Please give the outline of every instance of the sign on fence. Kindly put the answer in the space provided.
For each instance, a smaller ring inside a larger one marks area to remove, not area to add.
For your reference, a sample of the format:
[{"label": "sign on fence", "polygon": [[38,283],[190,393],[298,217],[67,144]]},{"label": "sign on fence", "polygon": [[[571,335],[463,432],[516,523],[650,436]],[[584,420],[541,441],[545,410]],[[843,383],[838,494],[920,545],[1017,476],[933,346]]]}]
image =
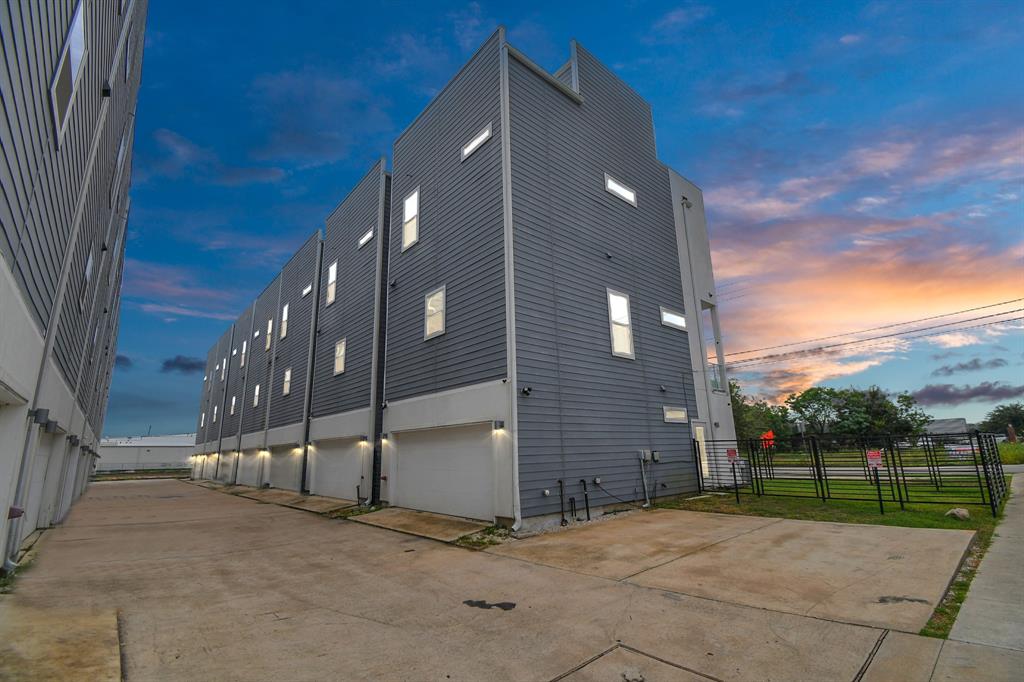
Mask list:
[{"label": "sign on fence", "polygon": [[879,469],[882,465],[882,454],[881,450],[869,450],[866,452],[867,462],[868,466],[872,469]]},{"label": "sign on fence", "polygon": [[738,458],[738,454],[737,449],[730,448],[726,450],[728,462],[732,463],[736,462]]}]

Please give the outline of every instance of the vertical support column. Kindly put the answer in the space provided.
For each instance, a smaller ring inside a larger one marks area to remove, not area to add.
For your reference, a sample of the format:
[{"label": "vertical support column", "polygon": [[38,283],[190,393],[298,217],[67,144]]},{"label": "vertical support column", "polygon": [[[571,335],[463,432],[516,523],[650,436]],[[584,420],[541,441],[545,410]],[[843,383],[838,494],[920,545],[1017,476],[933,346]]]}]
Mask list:
[{"label": "vertical support column", "polygon": [[303,435],[301,471],[299,486],[299,494],[309,494],[307,483],[311,403],[314,379],[314,362],[318,332],[318,316],[320,305],[320,290],[322,275],[321,271],[324,243],[322,231],[318,231],[318,238],[316,252],[313,287],[313,297],[307,361],[303,416]]}]

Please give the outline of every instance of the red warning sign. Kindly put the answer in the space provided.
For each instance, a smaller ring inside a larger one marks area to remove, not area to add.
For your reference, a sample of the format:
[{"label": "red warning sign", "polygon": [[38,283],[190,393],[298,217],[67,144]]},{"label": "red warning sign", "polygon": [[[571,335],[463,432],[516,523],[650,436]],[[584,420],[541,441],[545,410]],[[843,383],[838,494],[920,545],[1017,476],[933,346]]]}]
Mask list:
[{"label": "red warning sign", "polygon": [[727,457],[729,462],[735,462],[738,458],[738,453],[736,449],[730,449],[732,448],[726,450]]},{"label": "red warning sign", "polygon": [[872,469],[879,469],[882,465],[882,454],[881,450],[868,450],[866,454],[868,466]]}]

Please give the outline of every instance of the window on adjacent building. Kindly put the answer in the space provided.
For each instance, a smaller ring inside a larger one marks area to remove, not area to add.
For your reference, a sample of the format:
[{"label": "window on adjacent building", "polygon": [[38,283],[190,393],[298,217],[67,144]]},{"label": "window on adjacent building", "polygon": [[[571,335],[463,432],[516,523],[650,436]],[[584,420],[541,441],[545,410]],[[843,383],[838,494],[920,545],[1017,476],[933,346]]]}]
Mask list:
[{"label": "window on adjacent building", "polygon": [[609,289],[607,292],[612,354],[616,356],[625,357],[631,359],[635,357],[634,353],[633,338],[631,327],[629,296]]},{"label": "window on adjacent building", "polygon": [[201,412],[201,419],[200,428],[204,428],[205,426],[205,412]]},{"label": "window on adjacent building", "polygon": [[668,406],[663,406],[663,418],[664,422],[677,423],[687,423],[687,411],[684,407]]},{"label": "window on adjacent building", "polygon": [[634,206],[637,206],[636,192],[632,189],[606,173],[605,176],[605,190]]},{"label": "window on adjacent building", "polygon": [[280,338],[285,338],[287,334],[288,324],[288,320],[289,304],[285,304],[282,309],[281,321],[280,328]]},{"label": "window on adjacent building", "polygon": [[256,383],[254,391],[253,407],[257,407],[259,403],[260,385]]},{"label": "window on adjacent building", "polygon": [[217,422],[218,405],[214,405],[213,407],[212,422],[215,423]]},{"label": "window on adjacent building", "polygon": [[233,396],[231,397],[230,408],[230,415],[234,416],[235,412],[236,398],[237,397]]},{"label": "window on adjacent building", "polygon": [[58,139],[62,139],[79,82],[82,69],[87,53],[83,4],[81,0],[75,9],[50,88],[53,117]]},{"label": "window on adjacent building", "polygon": [[242,349],[240,359],[240,367],[244,367],[245,365],[247,350],[247,341],[243,339]]},{"label": "window on adjacent building", "polygon": [[373,237],[373,229],[371,228],[365,233],[361,236],[358,242],[358,248],[361,248],[367,244]]},{"label": "window on adjacent building", "polygon": [[336,342],[334,360],[334,376],[343,373],[345,369],[345,359],[347,340],[344,338]]},{"label": "window on adjacent building", "polygon": [[282,394],[287,396],[290,392],[290,389],[292,372],[292,368],[285,368],[284,373],[282,387]]},{"label": "window on adjacent building", "polygon": [[337,271],[337,261],[336,261],[330,265],[328,271],[328,277],[326,295],[326,305],[330,305],[335,301],[336,293]]},{"label": "window on adjacent building", "polygon": [[665,326],[671,327],[682,330],[686,330],[686,323],[685,316],[681,313],[675,311],[664,307],[660,307],[661,324]]},{"label": "window on adjacent building", "polygon": [[445,297],[445,287],[443,286],[429,293],[425,297],[425,327],[424,338],[425,340],[445,333],[445,310],[446,306]]},{"label": "window on adjacent building", "polygon": [[404,199],[403,213],[402,250],[406,250],[418,241],[419,187],[415,191],[410,194]]},{"label": "window on adjacent building", "polygon": [[490,123],[481,131],[469,142],[462,148],[462,159],[464,160],[474,152],[490,138],[492,133],[491,125]]},{"label": "window on adjacent building", "polygon": [[265,351],[270,351],[272,342],[273,324],[272,318],[267,320],[267,325],[265,341]]}]

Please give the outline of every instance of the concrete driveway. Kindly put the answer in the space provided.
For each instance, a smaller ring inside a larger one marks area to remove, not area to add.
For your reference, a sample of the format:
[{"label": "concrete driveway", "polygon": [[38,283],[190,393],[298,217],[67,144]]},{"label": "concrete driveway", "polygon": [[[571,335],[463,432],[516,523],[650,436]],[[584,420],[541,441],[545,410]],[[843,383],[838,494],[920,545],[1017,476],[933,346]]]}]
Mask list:
[{"label": "concrete driveway", "polygon": [[917,633],[924,627],[951,580],[974,535],[973,531],[942,530],[815,522],[666,510],[657,510],[533,537],[489,550],[497,554],[592,575],[720,601]]},{"label": "concrete driveway", "polygon": [[312,680],[335,679],[410,680],[620,680],[624,673],[646,679],[845,680],[1011,679],[1011,672],[1024,668],[1020,658],[990,657],[986,648],[967,644],[945,659],[942,642],[876,628],[699,597],[486,552],[476,552],[387,530],[254,501],[172,480],[94,484],[63,526],[44,534],[34,566],[19,578],[17,590],[0,608],[81,610],[117,609],[126,680]]}]

